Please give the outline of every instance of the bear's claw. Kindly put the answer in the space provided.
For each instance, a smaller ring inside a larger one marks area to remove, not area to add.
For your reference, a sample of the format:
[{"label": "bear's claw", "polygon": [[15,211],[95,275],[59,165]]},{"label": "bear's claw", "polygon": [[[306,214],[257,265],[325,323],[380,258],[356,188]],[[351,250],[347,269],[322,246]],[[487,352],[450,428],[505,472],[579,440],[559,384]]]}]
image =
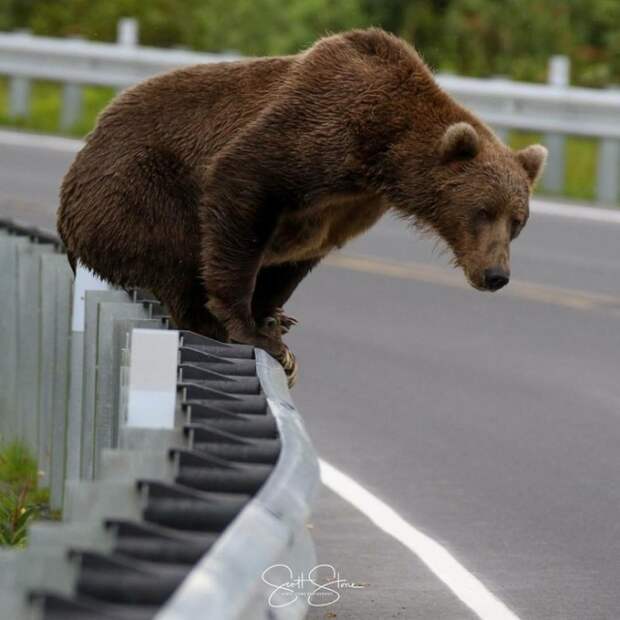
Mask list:
[{"label": "bear's claw", "polygon": [[291,316],[285,314],[282,308],[278,307],[273,310],[272,314],[264,318],[262,324],[262,328],[268,331],[273,331],[279,327],[281,335],[284,335],[288,333],[292,327],[298,324],[298,320]]},{"label": "bear's claw", "polygon": [[288,387],[291,388],[295,385],[298,375],[298,365],[295,357],[293,353],[287,348],[286,348],[282,356],[281,355],[278,359],[284,370],[288,380]]},{"label": "bear's claw", "polygon": [[290,329],[298,324],[298,320],[291,316],[286,315],[282,313],[278,317],[282,332],[284,334],[289,333]]}]

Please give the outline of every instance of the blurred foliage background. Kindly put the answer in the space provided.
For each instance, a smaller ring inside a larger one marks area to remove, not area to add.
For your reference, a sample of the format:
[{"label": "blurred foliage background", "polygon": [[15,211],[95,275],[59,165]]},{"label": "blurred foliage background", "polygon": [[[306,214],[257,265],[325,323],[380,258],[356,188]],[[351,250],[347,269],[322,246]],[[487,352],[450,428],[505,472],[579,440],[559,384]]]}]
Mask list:
[{"label": "blurred foliage background", "polygon": [[571,58],[573,83],[588,86],[620,85],[620,0],[147,0],[0,0],[0,30],[29,28],[36,34],[54,36],[81,36],[92,40],[114,41],[116,34],[116,22],[121,17],[137,17],[140,23],[141,44],[164,47],[180,46],[207,51],[237,50],[247,55],[287,54],[300,50],[325,33],[372,25],[382,26],[414,43],[434,69],[475,76],[502,75],[525,81],[545,81],[548,58],[553,54],[565,54]]},{"label": "blurred foliage background", "polygon": [[[348,29],[380,26],[412,42],[434,70],[479,77],[502,76],[524,81],[546,82],[550,55],[563,54],[571,58],[571,84],[592,87],[620,86],[620,0],[82,0],[0,0],[0,32],[28,28],[33,34],[57,37],[78,36],[89,40],[116,41],[118,19],[131,16],[139,20],[139,44],[160,47],[181,47],[198,51],[237,51],[247,56],[296,53],[312,44],[319,36]],[[24,118],[8,115],[8,82],[0,75],[0,124],[38,131],[83,136],[93,127],[97,115],[116,93],[113,89],[90,87],[83,88],[83,111],[81,119],[69,129],[60,130],[61,84],[36,81],[33,85],[30,113]],[[565,195],[580,200],[594,199],[598,150],[596,140],[568,137],[567,142]],[[541,135],[512,131],[506,139],[515,148],[541,139]]]}]

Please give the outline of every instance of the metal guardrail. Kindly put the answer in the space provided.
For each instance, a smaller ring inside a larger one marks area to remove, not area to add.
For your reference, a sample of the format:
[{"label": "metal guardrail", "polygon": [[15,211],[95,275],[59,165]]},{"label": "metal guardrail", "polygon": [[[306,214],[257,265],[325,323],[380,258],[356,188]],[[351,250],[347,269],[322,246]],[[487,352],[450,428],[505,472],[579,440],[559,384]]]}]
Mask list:
[{"label": "metal guardrail", "polygon": [[[307,600],[300,598],[293,602],[283,596],[273,597],[273,588],[255,578],[268,567],[279,565],[289,567],[294,575],[308,574],[308,568],[314,566],[314,546],[304,525],[310,516],[309,509],[316,494],[319,474],[317,460],[305,456],[313,453],[301,419],[290,399],[285,376],[279,364],[263,351],[257,350],[256,355],[257,372],[271,411],[277,422],[282,446],[276,475],[272,475],[258,492],[253,503],[239,517],[188,577],[169,602],[156,616],[156,620],[178,620],[203,617],[205,607],[213,611],[213,618],[243,618],[247,620],[286,620],[303,617],[306,612]],[[282,583],[289,581],[289,577],[283,573]],[[265,605],[271,594],[272,606]],[[205,583],[210,585],[205,593]]]},{"label": "metal guardrail", "polygon": [[[552,57],[550,65],[550,85],[519,83],[504,79],[483,80],[444,75],[437,76],[440,84],[458,100],[469,107],[504,136],[510,129],[542,132],[550,154],[542,185],[549,191],[561,193],[565,186],[566,136],[583,136],[595,138],[599,143],[596,177],[596,197],[601,204],[616,204],[620,199],[620,92],[568,87],[568,65],[565,57]],[[186,65],[236,60],[239,56],[233,53],[209,54],[169,49],[156,49],[134,45],[136,37],[135,29],[130,34],[130,44],[123,44],[123,35],[118,36],[120,44],[97,43],[81,40],[38,37],[23,33],[0,33],[0,75],[10,76],[9,116],[17,117],[28,116],[31,79],[55,80],[63,84],[63,101],[61,113],[61,128],[69,128],[79,120],[81,112],[81,87],[86,84],[123,88],[163,71]],[[133,20],[122,20],[121,26],[131,25]]]},{"label": "metal guardrail", "polygon": [[598,201],[605,204],[616,204],[620,198],[620,92],[561,86],[520,83],[504,79],[493,79],[487,80],[443,75],[438,77],[439,84],[466,106],[473,110],[502,134],[511,129],[544,133],[549,156],[543,184],[549,191],[562,192],[565,179],[566,136],[595,137],[599,142],[596,178],[596,193]]},{"label": "metal guardrail", "polygon": [[111,44],[91,42],[78,39],[63,39],[33,36],[24,32],[12,33],[0,33],[0,75],[10,76],[9,102],[9,117],[28,117],[30,104],[31,80],[39,79],[63,83],[63,89],[60,125],[62,129],[69,129],[79,120],[82,110],[82,85],[104,86],[122,89],[156,74],[182,66],[236,60],[240,56],[234,53],[222,54],[196,53],[182,50],[141,47],[131,44]]},{"label": "metal guardrail", "polygon": [[0,33],[0,74],[13,75],[36,79],[44,79],[54,81],[117,87],[126,87],[160,72],[186,65],[229,61],[239,59],[239,54],[221,54],[197,53],[183,50],[125,46],[120,45],[92,42],[76,39],[62,39],[34,36],[24,33]]},{"label": "metal guardrail", "polygon": [[305,526],[319,485],[318,463],[300,417],[292,403],[281,367],[264,352],[245,345],[227,345],[187,332],[170,330],[165,308],[145,292],[112,290],[79,269],[75,281],[55,235],[10,222],[0,225],[0,382],[0,431],[5,439],[23,439],[38,455],[54,508],[63,508],[62,523],[36,522],[30,528],[28,549],[0,552],[0,620],[131,619],[185,620],[299,619],[305,615],[308,603],[302,598],[281,608],[270,607],[261,572],[278,562],[302,574],[315,565],[314,547]]}]

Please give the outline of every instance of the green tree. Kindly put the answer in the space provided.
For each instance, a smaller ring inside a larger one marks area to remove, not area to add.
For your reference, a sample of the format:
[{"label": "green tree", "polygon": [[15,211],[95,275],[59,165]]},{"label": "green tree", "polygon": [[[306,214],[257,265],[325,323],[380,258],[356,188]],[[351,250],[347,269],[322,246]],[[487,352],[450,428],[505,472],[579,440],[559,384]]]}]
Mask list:
[{"label": "green tree", "polygon": [[89,39],[111,41],[116,37],[116,24],[119,18],[130,16],[137,18],[140,24],[140,39],[142,44],[160,46],[185,46],[198,50],[217,51],[235,49],[248,55],[265,54],[293,53],[306,46],[323,34],[367,25],[369,21],[358,0],[293,0],[286,2],[279,0],[187,0],[181,3],[175,0],[152,0],[147,3],[137,0],[109,0],[102,2],[87,0],[32,0],[33,5],[25,22],[37,34],[57,36],[81,36]]},{"label": "green tree", "polygon": [[294,53],[308,46],[317,38],[329,33],[368,25],[367,16],[362,12],[358,0],[295,0],[284,3],[279,0],[238,0],[232,3],[228,0],[211,0],[202,3],[196,12],[189,43],[193,48],[210,50],[233,49],[251,55],[278,54]]},{"label": "green tree", "polygon": [[371,25],[379,25],[411,41],[433,68],[478,76],[504,75],[523,80],[545,81],[549,55],[560,53],[568,54],[573,62],[574,83],[597,86],[620,82],[620,0],[450,0],[148,0],[0,0],[0,30],[30,27],[35,33],[52,36],[81,36],[88,39],[110,41],[115,39],[117,19],[128,16],[136,17],[140,23],[141,44],[157,46],[181,46],[210,51],[233,50],[249,55],[295,53],[326,33]]}]

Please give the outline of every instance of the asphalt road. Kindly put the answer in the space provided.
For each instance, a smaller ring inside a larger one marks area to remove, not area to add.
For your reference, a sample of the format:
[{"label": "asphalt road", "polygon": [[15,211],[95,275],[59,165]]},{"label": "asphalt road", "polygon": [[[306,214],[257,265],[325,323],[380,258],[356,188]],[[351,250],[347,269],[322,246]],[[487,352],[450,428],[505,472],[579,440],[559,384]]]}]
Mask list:
[{"label": "asphalt road", "polygon": [[[301,381],[292,393],[321,455],[394,507],[403,517],[441,543],[520,618],[588,620],[620,619],[620,224],[534,215],[513,250],[513,283],[496,295],[467,289],[460,274],[447,266],[447,259],[433,255],[432,246],[389,218],[314,273],[303,283],[287,309],[301,321],[287,339],[301,362]],[[345,593],[336,605],[311,612],[311,619],[361,620],[383,618],[455,620],[476,617],[410,553],[333,494],[325,492],[314,526],[320,560],[333,565],[347,578],[366,587]],[[0,211],[52,225],[59,179],[73,155],[59,150],[0,145]]]}]

